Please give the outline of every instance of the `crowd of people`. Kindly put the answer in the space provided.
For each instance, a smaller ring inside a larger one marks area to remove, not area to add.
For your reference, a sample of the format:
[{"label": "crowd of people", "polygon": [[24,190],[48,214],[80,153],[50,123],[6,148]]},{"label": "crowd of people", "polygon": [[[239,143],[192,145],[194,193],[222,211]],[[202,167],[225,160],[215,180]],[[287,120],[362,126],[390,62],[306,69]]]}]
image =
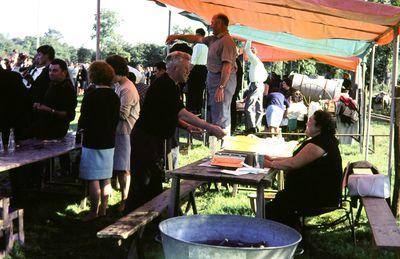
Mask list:
[{"label": "crowd of people", "polygon": [[[2,93],[0,103],[0,130],[3,134],[3,143],[7,142],[8,131],[14,127],[17,141],[35,137],[42,139],[60,139],[66,135],[70,122],[74,119],[78,93],[84,91],[77,130],[83,134],[79,177],[89,182],[90,211],[84,219],[89,221],[106,214],[113,173],[118,180],[121,193],[121,200],[118,210],[128,213],[162,192],[162,177],[166,162],[164,155],[166,147],[171,151],[177,147],[176,129],[180,127],[192,132],[207,132],[219,139],[235,130],[234,113],[243,71],[235,42],[228,32],[229,18],[223,14],[216,14],[210,23],[214,34],[207,37],[201,28],[193,35],[169,35],[165,42],[171,44],[178,40],[195,43],[193,49],[184,43],[175,43],[164,61],[157,62],[152,69],[137,68],[143,73],[140,79],[131,71],[125,58],[117,55],[106,57],[104,61],[95,61],[88,66],[81,64],[67,66],[66,62],[57,58],[54,49],[48,45],[40,46],[32,62],[23,54],[15,54],[15,62],[4,62],[4,68],[0,67],[0,82]],[[312,140],[304,143],[291,159],[266,158],[265,163],[268,167],[293,170],[293,179],[286,192],[279,193],[276,200],[268,208],[269,217],[282,221],[282,215],[290,225],[293,211],[303,204],[294,183],[298,177],[313,178],[316,184],[323,183],[325,175],[329,174],[330,195],[319,198],[318,206],[336,201],[340,159],[329,114],[319,111],[308,120],[306,132]],[[281,125],[285,126],[284,118],[302,122],[305,128],[304,105],[299,91],[293,91],[289,77],[281,79],[274,73],[268,74],[257,55],[257,51],[248,40],[243,48],[250,62],[249,81],[245,96],[246,133],[257,133],[261,128],[262,117],[265,112],[267,130],[277,134]],[[16,199],[21,197],[22,179],[18,176],[21,171],[35,171],[39,180],[44,168],[42,162],[11,172]],[[210,118],[201,119],[199,115],[204,107],[204,92],[207,87]],[[322,166],[332,168],[331,172],[318,172],[308,175],[307,169],[316,170]],[[303,195],[316,197],[326,189],[321,187]],[[184,91],[186,95],[186,108],[184,102]],[[288,200],[292,207],[287,207]]]}]

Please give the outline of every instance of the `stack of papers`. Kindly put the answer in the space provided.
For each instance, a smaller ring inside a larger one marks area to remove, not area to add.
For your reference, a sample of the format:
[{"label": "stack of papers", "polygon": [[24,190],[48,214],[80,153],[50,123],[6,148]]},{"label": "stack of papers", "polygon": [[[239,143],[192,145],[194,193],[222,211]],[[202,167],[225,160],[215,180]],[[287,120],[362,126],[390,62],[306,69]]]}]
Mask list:
[{"label": "stack of papers", "polygon": [[273,157],[291,157],[294,149],[295,149],[298,143],[297,141],[291,141],[287,142],[282,138],[273,137],[271,138],[260,138],[254,135],[250,135],[246,136],[229,136],[224,138],[224,142],[223,149],[228,150],[247,152],[251,152],[256,153],[262,155],[267,155]]},{"label": "stack of papers", "polygon": [[234,175],[239,176],[239,175],[252,174],[260,174],[260,173],[264,174],[268,174],[268,173],[270,169],[268,168],[258,168],[252,167],[248,165],[243,163],[243,165],[244,167],[233,170],[219,169],[218,167],[210,165],[210,160],[198,165],[200,166],[213,168],[213,171],[216,171],[222,173]]}]

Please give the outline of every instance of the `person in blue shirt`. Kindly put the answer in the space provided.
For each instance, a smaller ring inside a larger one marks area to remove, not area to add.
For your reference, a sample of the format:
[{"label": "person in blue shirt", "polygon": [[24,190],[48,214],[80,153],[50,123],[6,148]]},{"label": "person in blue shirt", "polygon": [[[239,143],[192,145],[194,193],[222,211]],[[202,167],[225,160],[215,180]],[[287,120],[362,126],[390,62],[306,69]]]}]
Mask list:
[{"label": "person in blue shirt", "polygon": [[289,106],[289,98],[290,94],[286,94],[290,91],[291,86],[290,79],[286,79],[280,83],[280,91],[274,92],[269,93],[266,97],[264,107],[266,107],[266,119],[268,130],[268,132],[275,133],[279,133],[279,128],[283,119],[285,111]]}]

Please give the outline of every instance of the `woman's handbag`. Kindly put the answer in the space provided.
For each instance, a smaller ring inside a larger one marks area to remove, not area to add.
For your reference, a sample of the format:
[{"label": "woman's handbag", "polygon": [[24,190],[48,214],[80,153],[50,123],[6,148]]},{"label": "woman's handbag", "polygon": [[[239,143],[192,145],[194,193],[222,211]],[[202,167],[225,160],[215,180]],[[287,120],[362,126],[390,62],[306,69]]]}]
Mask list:
[{"label": "woman's handbag", "polygon": [[353,174],[348,177],[348,182],[347,186],[349,191],[350,196],[357,196],[366,197],[364,196],[372,197],[385,198],[385,199],[390,197],[390,185],[388,176],[380,174]]}]

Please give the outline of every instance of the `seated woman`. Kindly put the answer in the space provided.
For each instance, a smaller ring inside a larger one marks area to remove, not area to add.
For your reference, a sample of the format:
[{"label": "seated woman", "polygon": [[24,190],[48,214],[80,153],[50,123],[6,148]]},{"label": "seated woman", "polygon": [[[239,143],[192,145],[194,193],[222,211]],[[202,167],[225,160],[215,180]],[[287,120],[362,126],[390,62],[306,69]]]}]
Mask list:
[{"label": "seated woman", "polygon": [[273,158],[266,156],[264,162],[264,167],[279,169],[288,171],[286,176],[285,189],[278,192],[275,199],[266,205],[266,218],[277,221],[295,228],[299,227],[299,220],[296,214],[296,211],[300,212],[305,209],[311,209],[338,205],[341,195],[342,161],[338,146],[338,142],[335,136],[335,123],[332,117],[329,113],[322,111],[317,111],[309,119],[305,133],[309,138],[294,152],[293,157],[287,158]]}]

